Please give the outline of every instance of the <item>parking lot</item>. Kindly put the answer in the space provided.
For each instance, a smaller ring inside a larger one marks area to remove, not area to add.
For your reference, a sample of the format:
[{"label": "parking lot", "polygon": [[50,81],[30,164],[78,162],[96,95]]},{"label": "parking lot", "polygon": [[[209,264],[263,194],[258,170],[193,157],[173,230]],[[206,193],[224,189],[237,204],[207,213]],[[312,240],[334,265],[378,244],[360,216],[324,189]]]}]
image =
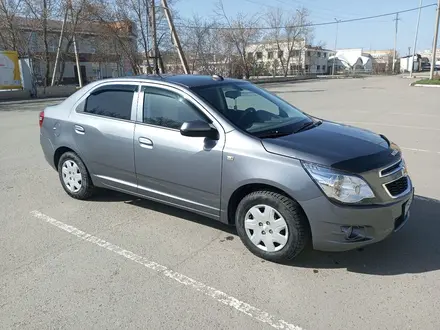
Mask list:
[{"label": "parking lot", "polygon": [[401,146],[416,189],[416,196],[408,225],[384,241],[361,250],[344,253],[330,253],[307,251],[289,265],[274,264],[255,257],[242,244],[234,229],[197,215],[118,193],[104,191],[92,200],[85,202],[72,199],[63,191],[56,172],[46,163],[39,145],[38,113],[47,105],[58,101],[0,104],[0,329],[7,329],[356,329],[440,329],[440,172],[440,89],[408,87],[410,80],[397,77],[371,77],[363,79],[326,80],[265,85],[263,86],[307,112],[318,117],[370,129],[383,134]]}]

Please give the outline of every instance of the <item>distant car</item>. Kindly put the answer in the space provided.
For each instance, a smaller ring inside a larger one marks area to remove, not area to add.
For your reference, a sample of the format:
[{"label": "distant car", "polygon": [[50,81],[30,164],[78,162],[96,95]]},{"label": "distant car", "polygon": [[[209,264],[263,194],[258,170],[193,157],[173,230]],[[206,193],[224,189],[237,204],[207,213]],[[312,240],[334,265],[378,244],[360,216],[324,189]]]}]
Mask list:
[{"label": "distant car", "polygon": [[[422,71],[430,71],[431,69],[431,64],[429,63],[422,63],[422,67],[421,65]],[[436,64],[434,68],[434,71],[439,71],[440,69],[440,64]]]},{"label": "distant car", "polygon": [[276,96],[248,82],[216,76],[171,75],[121,78],[97,81],[87,85],[58,105],[47,107],[39,117],[41,147],[49,164],[58,171],[61,185],[72,198],[89,199],[98,187],[112,189],[198,213],[236,227],[241,239],[250,251],[265,259],[279,262],[295,258],[312,239],[314,249],[329,251],[345,251],[380,241],[401,228],[407,220],[413,196],[413,187],[400,149],[385,137],[368,131],[316,118],[303,112]]}]

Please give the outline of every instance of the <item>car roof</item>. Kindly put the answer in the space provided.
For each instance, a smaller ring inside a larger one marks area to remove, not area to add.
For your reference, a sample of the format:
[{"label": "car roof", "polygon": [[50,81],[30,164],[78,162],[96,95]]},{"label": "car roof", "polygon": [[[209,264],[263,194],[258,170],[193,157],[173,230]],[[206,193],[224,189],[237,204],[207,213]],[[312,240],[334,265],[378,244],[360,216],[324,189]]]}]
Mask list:
[{"label": "car roof", "polygon": [[228,78],[224,78],[218,75],[205,75],[183,74],[163,74],[161,75],[148,75],[128,76],[123,78],[139,79],[144,80],[164,81],[169,83],[176,84],[189,88],[204,86],[208,86],[230,82],[246,82],[243,80]]}]

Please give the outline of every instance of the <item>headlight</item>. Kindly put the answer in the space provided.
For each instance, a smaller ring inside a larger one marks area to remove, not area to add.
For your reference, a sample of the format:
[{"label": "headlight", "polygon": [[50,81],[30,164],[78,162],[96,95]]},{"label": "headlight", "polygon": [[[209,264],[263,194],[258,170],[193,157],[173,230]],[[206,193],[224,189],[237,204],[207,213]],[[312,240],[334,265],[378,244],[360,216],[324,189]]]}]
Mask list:
[{"label": "headlight", "polygon": [[313,179],[328,197],[344,203],[358,203],[365,199],[374,198],[375,196],[368,184],[362,179],[356,176],[348,175],[320,165],[306,162],[301,162],[306,170]]}]

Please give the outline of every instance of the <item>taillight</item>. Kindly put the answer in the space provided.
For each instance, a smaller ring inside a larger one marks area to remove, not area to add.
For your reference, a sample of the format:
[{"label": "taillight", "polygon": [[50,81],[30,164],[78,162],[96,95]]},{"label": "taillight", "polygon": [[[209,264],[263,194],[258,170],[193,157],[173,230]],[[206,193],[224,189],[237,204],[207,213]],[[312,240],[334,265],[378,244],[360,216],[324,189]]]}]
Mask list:
[{"label": "taillight", "polygon": [[41,111],[39,115],[39,127],[41,128],[43,124],[44,118],[44,111]]}]

